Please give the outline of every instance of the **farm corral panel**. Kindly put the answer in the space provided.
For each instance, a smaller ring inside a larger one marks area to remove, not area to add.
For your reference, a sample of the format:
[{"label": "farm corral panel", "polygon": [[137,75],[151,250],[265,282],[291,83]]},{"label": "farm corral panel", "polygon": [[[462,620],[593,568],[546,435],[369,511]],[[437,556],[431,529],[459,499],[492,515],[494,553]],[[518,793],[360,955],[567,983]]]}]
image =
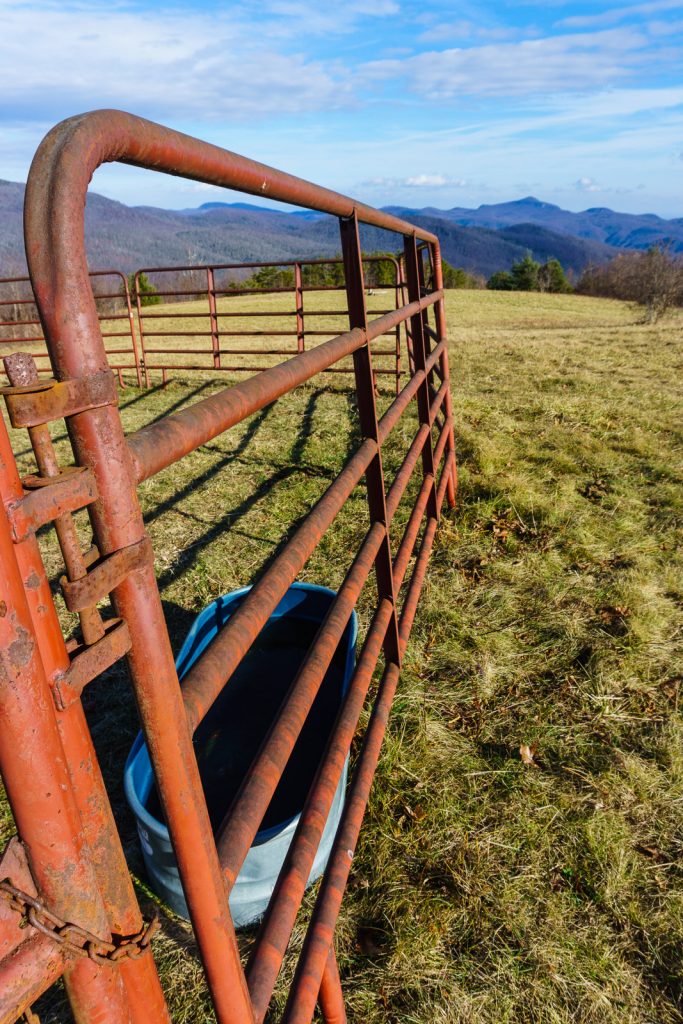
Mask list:
[{"label": "farm corral panel", "polygon": [[[12,427],[28,430],[37,472],[20,480],[4,421],[0,430],[0,564],[5,584],[0,611],[0,768],[18,832],[2,856],[0,902],[0,1022],[15,1021],[62,975],[76,1022],[158,1023],[169,1019],[153,956],[154,922],[142,920],[80,698],[106,668],[125,656],[216,1018],[223,1024],[263,1021],[288,947],[322,831],[366,704],[370,718],[360,741],[330,858],[316,895],[283,1017],[286,1022],[310,1022],[318,1005],[327,1024],[346,1020],[334,948],[334,930],[444,501],[455,504],[455,458],[439,246],[436,236],[328,190],[121,112],[106,110],[73,118],[52,129],[35,156],[26,192],[26,238],[30,272],[55,379],[39,378],[32,355],[20,352],[4,362],[11,384],[3,391]],[[118,160],[323,211],[339,218],[347,329],[126,436],[83,250],[83,211],[86,188],[94,170],[107,160]],[[137,485],[344,359],[352,360],[357,438],[355,449],[180,684],[159,594],[152,551],[137,496]],[[214,835],[191,737],[238,668],[281,600],[357,488],[366,491],[367,525],[350,554],[347,571],[255,760]],[[304,725],[327,669],[366,584],[372,596],[355,668],[244,971],[227,899]],[[358,224],[381,226],[402,236],[405,292],[399,307],[368,318]],[[406,382],[383,412],[378,414],[372,343],[405,324],[409,330],[410,370]],[[54,521],[66,571],[60,583],[66,607],[81,620],[79,636],[64,641],[36,534]],[[382,453],[390,436],[414,423],[400,468],[388,482]],[[48,425],[61,420],[67,424],[74,465],[60,464]],[[84,551],[72,517],[86,508],[93,541]],[[400,506],[412,494],[401,533],[390,530]]]}]

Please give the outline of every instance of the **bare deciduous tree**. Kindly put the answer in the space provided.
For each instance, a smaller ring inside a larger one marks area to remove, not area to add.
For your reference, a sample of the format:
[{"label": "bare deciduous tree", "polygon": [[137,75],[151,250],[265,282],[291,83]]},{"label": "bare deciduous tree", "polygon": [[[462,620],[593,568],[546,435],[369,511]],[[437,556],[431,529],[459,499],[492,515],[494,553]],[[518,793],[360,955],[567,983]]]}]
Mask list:
[{"label": "bare deciduous tree", "polygon": [[645,318],[647,322],[655,322],[671,308],[683,304],[683,257],[673,254],[669,246],[657,245],[644,252],[634,251],[621,254],[603,266],[586,268],[576,291],[586,294],[615,298],[635,303],[646,310]]}]

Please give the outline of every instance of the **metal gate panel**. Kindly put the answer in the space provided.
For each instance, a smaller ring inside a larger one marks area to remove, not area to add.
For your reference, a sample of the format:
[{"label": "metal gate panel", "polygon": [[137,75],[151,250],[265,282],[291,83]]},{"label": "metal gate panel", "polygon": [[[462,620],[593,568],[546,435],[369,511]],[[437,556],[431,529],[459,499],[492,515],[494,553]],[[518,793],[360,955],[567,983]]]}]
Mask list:
[{"label": "metal gate panel", "polygon": [[[76,1021],[161,1022],[167,1018],[149,949],[151,930],[140,921],[79,698],[102,668],[125,654],[216,1017],[223,1024],[264,1020],[329,809],[378,665],[382,669],[330,858],[319,888],[283,1018],[287,1022],[310,1022],[317,1002],[328,1024],[346,1019],[332,938],[443,503],[455,504],[455,459],[438,239],[427,232],[335,193],[121,112],[105,111],[69,119],[48,134],[33,162],[26,193],[26,242],[30,273],[57,381],[37,382],[34,366],[20,357],[8,366],[13,385],[5,395],[13,424],[27,426],[40,472],[21,483],[5,435],[1,433],[0,562],[8,583],[0,617],[0,765],[26,858],[0,892],[15,913],[38,901],[43,934],[27,936],[34,965],[20,993],[15,965],[26,962],[26,949],[0,914],[0,937],[12,950],[0,962],[0,981],[11,982],[14,1001],[0,1021],[10,1020],[63,970]],[[106,160],[118,160],[320,210],[339,218],[350,329],[125,437],[86,269],[82,207],[93,170]],[[353,360],[360,440],[357,449],[179,686],[136,490],[136,485],[346,357]],[[191,736],[355,489],[364,482],[370,523],[276,719],[216,837],[212,834]],[[363,587],[374,574],[377,597],[353,675],[246,967],[243,972],[227,898]],[[374,224],[403,236],[406,300],[397,310],[367,319],[358,223]],[[404,324],[410,333],[410,377],[382,416],[377,413],[371,342]],[[35,529],[54,519],[67,571],[62,587],[68,608],[80,614],[83,640],[64,645],[35,541]],[[392,483],[385,481],[384,445],[414,402],[418,427]],[[75,457],[75,469],[58,466],[46,424],[64,417]],[[415,473],[420,484],[399,541],[392,543],[391,525]],[[82,553],[69,516],[87,507],[95,546]],[[116,619],[104,625],[97,606],[110,595]],[[39,742],[34,778],[26,779],[25,759]],[[55,934],[70,939],[55,959]],[[43,835],[57,837],[46,850]]]},{"label": "metal gate panel", "polygon": [[[101,270],[89,272],[90,287],[98,303],[123,303],[123,310],[100,308],[98,312],[103,340],[107,351],[109,366],[118,373],[119,384],[123,386],[123,371],[133,371],[139,387],[142,383],[142,379],[135,320],[126,276],[118,270]],[[48,350],[45,346],[45,339],[39,317],[33,313],[35,301],[29,277],[0,278],[0,351],[8,352],[19,343],[30,345],[33,350],[31,354],[36,361],[39,373],[51,373]],[[113,278],[120,284],[117,291],[108,290],[114,287],[106,281]],[[104,292],[96,286],[96,281],[104,281]]]},{"label": "metal gate panel", "polygon": [[[216,264],[211,266],[143,267],[135,273],[138,326],[147,387],[150,371],[161,371],[164,383],[169,370],[196,370],[238,372],[259,372],[265,365],[253,365],[254,356],[283,356],[301,352],[336,333],[334,328],[310,327],[311,318],[318,322],[348,316],[348,309],[319,309],[305,303],[306,295],[345,292],[345,285],[307,283],[306,277],[315,267],[343,266],[340,258],[321,258],[296,261]],[[389,332],[394,345],[373,348],[375,377],[392,376],[398,393],[401,376],[401,329],[399,324]],[[237,280],[220,284],[219,275],[253,272],[266,268],[292,271],[292,285],[259,286],[258,290],[241,286]],[[184,304],[194,300],[204,306],[200,311],[187,311],[181,308],[159,312],[154,305],[146,306],[139,284],[142,275],[153,279],[156,295],[168,304]],[[282,300],[281,307],[275,310],[234,310],[226,308],[225,299],[276,294]],[[400,308],[405,287],[400,262],[392,257],[364,256],[363,266],[392,262],[394,272],[392,309]],[[275,327],[260,331],[258,320],[263,317],[277,320]],[[353,368],[328,367],[327,373],[353,373]],[[248,329],[234,320],[245,321],[255,317],[256,324]],[[376,307],[372,312],[381,315],[391,310]],[[182,321],[192,320],[192,329],[188,331]]]}]

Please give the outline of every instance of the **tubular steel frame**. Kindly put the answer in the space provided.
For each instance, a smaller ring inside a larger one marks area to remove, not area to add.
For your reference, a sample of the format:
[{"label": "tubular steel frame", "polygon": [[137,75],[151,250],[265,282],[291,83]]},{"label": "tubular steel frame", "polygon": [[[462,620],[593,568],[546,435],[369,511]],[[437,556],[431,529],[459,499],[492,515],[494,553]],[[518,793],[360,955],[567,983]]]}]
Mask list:
[{"label": "tubular steel frame", "polygon": [[[135,371],[138,386],[142,386],[142,378],[140,358],[136,336],[135,320],[127,278],[123,273],[117,270],[100,270],[89,272],[89,288],[93,278],[115,277],[121,280],[122,289],[118,292],[97,293],[96,299],[123,299],[125,306],[125,312],[108,314],[104,313],[98,314],[100,322],[127,321],[127,329],[122,331],[116,330],[103,331],[102,336],[105,342],[110,339],[128,339],[129,344],[124,347],[108,348],[107,353],[108,357],[132,357],[132,362],[125,362],[120,358],[108,360],[111,369],[116,370],[120,386],[124,385],[123,370],[131,370]],[[30,327],[41,327],[41,319],[32,319],[21,321],[7,321],[2,318],[3,309],[10,306],[26,306],[35,304],[35,297],[18,299],[12,298],[0,299],[0,333],[3,328]],[[12,339],[0,337],[0,344],[6,351],[8,346],[16,346],[19,342],[23,343],[46,342],[42,331],[20,339]],[[50,364],[41,365],[50,358],[47,350],[30,353],[38,363],[39,372],[50,373]],[[4,285],[30,285],[30,277],[0,278],[0,288]],[[121,345],[125,342],[116,340],[114,345]]]},{"label": "tubular steel frame", "polygon": [[[32,360],[20,355],[5,361],[12,385],[4,394],[13,427],[28,427],[39,474],[20,481],[4,424],[0,430],[0,566],[5,583],[0,604],[0,768],[19,833],[4,852],[0,876],[0,1024],[14,1020],[61,974],[78,1024],[169,1021],[149,944],[150,930],[141,919],[80,700],[83,687],[125,654],[217,1021],[224,1024],[264,1021],[318,844],[379,658],[384,664],[326,871],[320,885],[283,1018],[289,1024],[310,1022],[317,1002],[328,1024],[346,1021],[333,934],[444,498],[455,504],[455,462],[439,247],[437,237],[351,199],[122,112],[100,111],[69,119],[50,131],[34,159],[26,191],[26,244],[30,273],[56,380],[38,382]],[[350,330],[125,437],[86,270],[82,213],[88,182],[97,166],[112,159],[321,210],[339,217]],[[179,687],[136,485],[348,355],[353,358],[360,433],[359,447]],[[214,839],[192,745],[193,732],[355,488],[365,479],[371,523],[252,769]],[[362,589],[374,569],[378,597],[352,678],[249,959],[243,972],[227,898]],[[369,323],[366,314],[358,222],[390,229],[404,236],[407,303]],[[377,417],[370,342],[409,319],[413,373],[386,412]],[[68,609],[80,614],[83,640],[64,643],[36,539],[36,529],[54,520],[67,571],[61,586]],[[385,484],[382,446],[415,398],[419,427],[392,485]],[[419,462],[422,482],[400,542],[393,552],[388,528]],[[76,467],[60,469],[50,440],[49,421],[65,419]],[[96,545],[84,555],[75,533],[72,512],[87,507]],[[116,618],[103,622],[96,605],[109,594]],[[428,254],[430,286],[425,285],[424,253]]]}]

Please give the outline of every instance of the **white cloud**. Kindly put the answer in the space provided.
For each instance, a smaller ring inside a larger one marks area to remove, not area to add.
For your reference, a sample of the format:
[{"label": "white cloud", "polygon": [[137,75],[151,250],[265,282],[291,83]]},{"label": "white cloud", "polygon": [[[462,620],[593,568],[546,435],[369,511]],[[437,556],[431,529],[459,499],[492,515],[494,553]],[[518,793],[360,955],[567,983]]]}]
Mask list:
[{"label": "white cloud", "polygon": [[[319,60],[302,53],[294,17],[286,17],[288,4],[274,2],[259,11],[258,27],[254,23],[254,9],[239,5],[202,17],[192,7],[167,7],[150,12],[125,3],[110,5],[70,1],[60,4],[45,0],[0,0],[0,23],[2,27],[2,59],[0,63],[0,116],[5,122],[50,121],[86,109],[111,106],[132,109],[145,116],[179,123],[187,119],[215,120],[228,118],[234,122],[277,113],[286,115],[309,110],[337,109],[352,102],[353,90],[350,74],[338,63]],[[362,4],[341,5],[310,26],[329,33],[348,31],[362,14]],[[390,15],[396,4],[386,1],[375,6],[375,15]],[[300,17],[306,13],[297,3]]]},{"label": "white cloud", "polygon": [[448,184],[448,179],[442,175],[435,175],[422,174],[405,179],[405,185],[412,187],[442,187]]},{"label": "white cloud", "polygon": [[248,3],[240,5],[242,14],[258,26],[258,30],[281,36],[312,35],[334,35],[353,31],[361,18],[380,18],[396,16],[400,13],[400,5],[394,0],[373,0],[372,5],[363,0],[347,0],[343,3],[333,4],[322,3],[317,0],[260,0],[257,18]]},{"label": "white cloud", "polygon": [[429,43],[443,43],[447,40],[467,40],[471,39],[495,41],[502,41],[514,38],[519,34],[519,29],[503,26],[480,25],[470,20],[463,19],[437,23],[422,31],[418,37],[418,42]]},{"label": "white cloud", "polygon": [[574,186],[577,190],[590,193],[603,191],[603,188],[596,182],[592,178],[584,176],[579,178],[574,184]]},{"label": "white cloud", "polygon": [[463,188],[469,183],[463,178],[454,178],[439,174],[424,174],[424,173],[403,178],[387,177],[380,176],[361,182],[359,187],[375,187],[396,189],[405,188],[431,188],[435,189],[452,188]]}]

